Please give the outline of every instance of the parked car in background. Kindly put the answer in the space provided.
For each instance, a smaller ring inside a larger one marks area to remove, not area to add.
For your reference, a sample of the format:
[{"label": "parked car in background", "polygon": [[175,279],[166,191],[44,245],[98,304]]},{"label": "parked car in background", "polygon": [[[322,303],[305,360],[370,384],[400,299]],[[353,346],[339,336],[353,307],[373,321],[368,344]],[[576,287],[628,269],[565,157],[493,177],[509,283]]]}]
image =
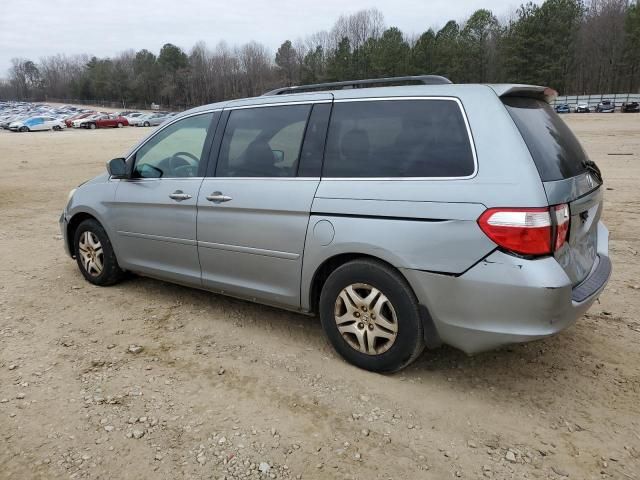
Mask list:
[{"label": "parked car in background", "polygon": [[640,103],[635,101],[633,102],[628,102],[622,103],[621,110],[621,112],[628,113],[636,113],[640,112]]},{"label": "parked car in background", "polygon": [[[59,221],[64,247],[88,282],[104,286],[118,283],[127,271],[318,316],[329,341],[344,358],[361,368],[381,372],[397,371],[416,359],[425,348],[445,343],[472,354],[512,343],[541,339],[560,332],[581,318],[602,292],[611,274],[607,230],[601,219],[605,189],[598,167],[591,161],[568,126],[549,106],[549,89],[528,85],[454,85],[443,77],[425,76],[282,88],[256,98],[240,99],[202,106],[177,115],[130,150],[126,157],[109,160],[107,171],[70,192]],[[118,291],[118,302],[138,293],[126,288]],[[399,82],[419,81],[425,84],[398,86]]]},{"label": "parked car in background", "polygon": [[8,130],[11,123],[24,119],[28,118],[28,116],[21,115],[17,115],[14,113],[10,113],[0,117],[0,128]]},{"label": "parked car in background", "polygon": [[80,113],[72,116],[65,119],[65,123],[68,128],[72,128],[73,126],[73,122],[76,120],[81,120],[93,115],[97,115],[96,114],[95,112],[83,112],[85,113]]},{"label": "parked car in background", "polygon": [[123,115],[127,120],[130,126],[134,126],[137,125],[137,122],[139,118],[145,116],[146,114],[142,112],[131,112],[126,115]]},{"label": "parked car in background", "polygon": [[601,113],[611,113],[615,112],[615,103],[612,102],[608,100],[602,100],[596,107],[596,112]]},{"label": "parked car in background", "polygon": [[570,113],[570,108],[568,104],[561,104],[555,106],[555,111],[558,113]]},{"label": "parked car in background", "polygon": [[100,118],[105,113],[95,113],[95,112],[85,117],[77,119],[72,121],[72,124],[73,128],[81,128],[82,125],[88,123],[86,122],[91,121]]},{"label": "parked car in background", "polygon": [[50,130],[59,131],[67,127],[65,123],[61,120],[50,117],[39,117],[32,117],[11,123],[9,127],[9,130],[21,132]]},{"label": "parked car in background", "polygon": [[153,126],[157,126],[163,123],[167,118],[168,113],[152,113],[144,115],[138,118],[135,124],[137,126],[148,127]]},{"label": "parked car in background", "polygon": [[138,114],[132,114],[128,119],[131,126],[141,126],[141,123],[146,119],[151,116],[158,115],[157,113],[142,112],[138,112]]},{"label": "parked car in background", "polygon": [[88,119],[79,125],[83,128],[91,129],[102,128],[121,128],[129,125],[129,124],[126,118],[121,116],[110,114],[104,114],[94,118]]},{"label": "parked car in background", "polygon": [[576,108],[576,113],[590,113],[591,110],[590,109],[589,105],[586,103],[579,103]]}]

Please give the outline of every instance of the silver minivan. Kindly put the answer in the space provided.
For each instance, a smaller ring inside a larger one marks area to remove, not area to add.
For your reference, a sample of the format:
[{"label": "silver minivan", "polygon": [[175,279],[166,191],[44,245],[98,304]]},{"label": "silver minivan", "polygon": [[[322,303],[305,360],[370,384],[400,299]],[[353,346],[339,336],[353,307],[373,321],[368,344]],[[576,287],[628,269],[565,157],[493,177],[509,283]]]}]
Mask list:
[{"label": "silver minivan", "polygon": [[108,171],[73,190],[60,220],[66,248],[88,282],[109,286],[121,280],[126,271],[318,316],[332,345],[343,357],[361,368],[383,372],[395,371],[411,363],[424,349],[445,343],[471,353],[550,336],[569,326],[589,308],[609,280],[608,232],[601,220],[603,193],[601,174],[567,126],[549,106],[549,88],[519,85],[457,85],[441,77],[419,76],[283,88],[255,98],[222,102],[189,110],[165,123],[121,158],[108,162]]}]

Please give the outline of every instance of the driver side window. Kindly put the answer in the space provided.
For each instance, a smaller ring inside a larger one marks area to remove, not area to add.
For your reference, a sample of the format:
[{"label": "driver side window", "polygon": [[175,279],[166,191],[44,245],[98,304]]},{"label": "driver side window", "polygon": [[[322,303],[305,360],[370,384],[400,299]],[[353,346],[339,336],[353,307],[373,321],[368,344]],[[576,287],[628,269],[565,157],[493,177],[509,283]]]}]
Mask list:
[{"label": "driver side window", "polygon": [[186,118],[178,121],[163,129],[146,143],[136,152],[133,173],[133,178],[170,178],[193,177],[198,176],[199,166],[206,137],[214,113],[207,113]]}]

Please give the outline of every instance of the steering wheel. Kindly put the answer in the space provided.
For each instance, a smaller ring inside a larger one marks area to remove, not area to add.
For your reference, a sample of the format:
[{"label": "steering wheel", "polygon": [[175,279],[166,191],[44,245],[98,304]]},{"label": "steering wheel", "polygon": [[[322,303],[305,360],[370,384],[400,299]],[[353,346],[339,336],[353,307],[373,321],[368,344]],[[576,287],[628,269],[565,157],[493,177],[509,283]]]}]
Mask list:
[{"label": "steering wheel", "polygon": [[193,177],[197,175],[199,162],[198,157],[188,152],[181,151],[174,154],[169,158],[169,167],[174,176],[179,177]]}]

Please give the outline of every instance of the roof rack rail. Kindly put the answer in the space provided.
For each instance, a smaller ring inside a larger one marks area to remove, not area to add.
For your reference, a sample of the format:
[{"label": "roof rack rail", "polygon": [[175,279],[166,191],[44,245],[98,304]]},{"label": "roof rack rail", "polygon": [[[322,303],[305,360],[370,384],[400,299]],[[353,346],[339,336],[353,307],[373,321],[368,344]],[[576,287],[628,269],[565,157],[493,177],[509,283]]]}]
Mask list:
[{"label": "roof rack rail", "polygon": [[269,91],[263,94],[264,96],[279,95],[293,93],[313,92],[313,91],[342,89],[353,88],[370,88],[374,86],[402,84],[405,83],[417,83],[425,85],[452,84],[448,78],[437,75],[418,75],[416,76],[407,76],[369,79],[334,82],[296,86],[284,87]]}]

